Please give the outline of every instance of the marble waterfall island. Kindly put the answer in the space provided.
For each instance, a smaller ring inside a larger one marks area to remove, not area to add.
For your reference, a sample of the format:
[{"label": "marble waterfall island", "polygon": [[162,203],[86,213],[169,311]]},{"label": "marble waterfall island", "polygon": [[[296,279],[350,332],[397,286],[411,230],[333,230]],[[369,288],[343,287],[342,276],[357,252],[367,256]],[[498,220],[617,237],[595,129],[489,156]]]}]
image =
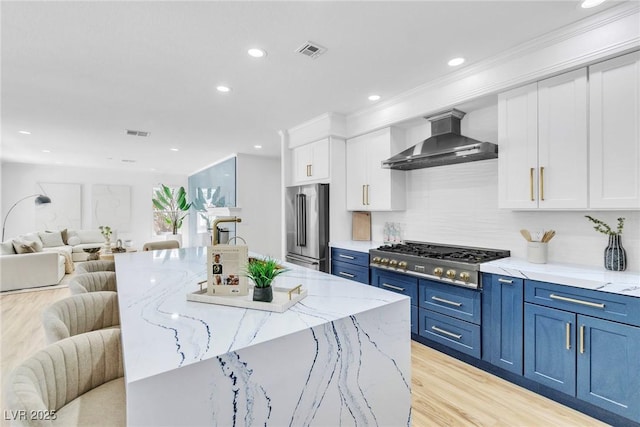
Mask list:
[{"label": "marble waterfall island", "polygon": [[290,289],[300,284],[308,290],[307,297],[282,313],[186,301],[185,293],[198,290],[198,282],[205,278],[206,247],[120,254],[116,260],[127,400],[127,422],[129,426],[153,425],[266,426],[409,426],[411,405],[410,308],[408,297],[286,263],[287,272],[279,276],[274,285]]}]

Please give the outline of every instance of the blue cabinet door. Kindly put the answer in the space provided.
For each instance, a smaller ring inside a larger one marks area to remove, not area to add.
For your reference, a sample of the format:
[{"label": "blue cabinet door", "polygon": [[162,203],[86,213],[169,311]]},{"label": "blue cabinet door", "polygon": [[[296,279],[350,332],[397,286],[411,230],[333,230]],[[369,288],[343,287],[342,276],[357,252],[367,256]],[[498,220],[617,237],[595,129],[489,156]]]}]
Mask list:
[{"label": "blue cabinet door", "polygon": [[418,297],[418,279],[411,276],[380,270],[381,269],[371,268],[371,285],[379,287],[386,290],[409,296],[411,299],[411,305],[417,305]]},{"label": "blue cabinet door", "polygon": [[578,398],[640,423],[640,328],[582,315],[578,315],[578,351],[577,362],[578,366],[577,393]]},{"label": "blue cabinet door", "polygon": [[524,321],[524,284],[522,279],[497,275],[485,274],[483,278],[483,321],[482,325],[483,337],[483,359],[499,367],[519,375],[523,375],[523,355],[524,337],[523,333]]},{"label": "blue cabinet door", "polygon": [[348,279],[366,284],[369,284],[369,268],[354,264],[347,263],[338,261],[331,261],[331,269],[332,275],[334,275]]},{"label": "blue cabinet door", "polygon": [[525,303],[524,314],[525,324],[524,337],[525,335],[524,373],[526,377],[559,391],[575,396],[576,390],[576,329],[575,325],[576,315],[572,313],[528,303]]}]

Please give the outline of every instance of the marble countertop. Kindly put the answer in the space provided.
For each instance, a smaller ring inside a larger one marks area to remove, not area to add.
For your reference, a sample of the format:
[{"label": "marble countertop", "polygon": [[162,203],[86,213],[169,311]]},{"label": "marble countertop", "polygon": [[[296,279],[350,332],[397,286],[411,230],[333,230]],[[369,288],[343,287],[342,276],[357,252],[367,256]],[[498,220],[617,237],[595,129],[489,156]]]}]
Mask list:
[{"label": "marble countertop", "polygon": [[357,241],[350,240],[346,241],[333,241],[329,243],[329,246],[338,248],[360,252],[367,252],[371,249],[377,248],[385,244],[381,241]]},{"label": "marble countertop", "polygon": [[629,296],[640,297],[640,272],[615,272],[600,268],[596,268],[577,265],[552,263],[542,264],[534,264],[518,258],[506,258],[481,264],[480,270],[484,272],[553,283]]},{"label": "marble countertop", "polygon": [[206,247],[119,254],[116,264],[124,359],[127,382],[132,382],[234,351],[377,308],[408,298],[402,295],[283,262],[289,270],[276,279],[275,285],[291,289],[301,283],[308,291],[308,296],[284,313],[269,312],[187,301],[186,294],[199,289],[198,282],[206,279]]}]

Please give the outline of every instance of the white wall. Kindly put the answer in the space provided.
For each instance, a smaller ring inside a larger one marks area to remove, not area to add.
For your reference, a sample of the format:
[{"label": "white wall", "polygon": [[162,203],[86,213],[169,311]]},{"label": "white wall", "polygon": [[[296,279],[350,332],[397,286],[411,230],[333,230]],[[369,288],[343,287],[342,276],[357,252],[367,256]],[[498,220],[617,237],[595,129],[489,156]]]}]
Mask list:
[{"label": "white wall", "polygon": [[[172,186],[187,186],[187,176],[147,172],[141,172],[62,166],[29,164],[5,162],[0,165],[1,173],[1,189],[2,219],[10,208],[18,199],[37,192],[37,182],[56,183],[81,183],[82,228],[92,228],[91,208],[92,204],[91,193],[93,184],[124,185],[131,185],[131,233],[119,233],[118,238],[133,240],[134,246],[141,247],[144,242],[158,239],[152,236],[152,188],[160,183]],[[12,211],[6,225],[6,239],[21,234],[35,231],[35,210],[32,200],[24,200]],[[183,236],[183,245],[188,246],[187,224],[185,222]]]},{"label": "white wall", "polygon": [[239,215],[243,222],[237,226],[238,236],[245,239],[251,251],[277,258],[281,257],[282,245],[281,237],[283,233],[281,225],[282,210],[281,205],[281,187],[280,159],[261,156],[238,154],[237,159],[237,206],[241,209]]},{"label": "white wall", "polygon": [[[382,240],[385,220],[403,224],[404,239],[511,250],[514,257],[526,257],[526,243],[518,231],[524,228],[532,231],[554,229],[558,233],[549,245],[549,262],[571,263],[603,268],[603,253],[608,241],[606,236],[595,231],[584,215],[588,214],[603,220],[613,227],[617,224],[617,217],[626,217],[622,240],[627,253],[629,270],[640,271],[640,211],[563,211],[514,211],[498,209],[498,161],[495,159],[470,163],[407,171],[407,211],[386,213],[376,212],[372,213],[372,231],[374,240]],[[497,143],[497,107],[491,106],[468,113],[462,121],[462,133],[466,136]],[[407,145],[412,145],[430,134],[429,124],[423,124],[406,130]]]}]

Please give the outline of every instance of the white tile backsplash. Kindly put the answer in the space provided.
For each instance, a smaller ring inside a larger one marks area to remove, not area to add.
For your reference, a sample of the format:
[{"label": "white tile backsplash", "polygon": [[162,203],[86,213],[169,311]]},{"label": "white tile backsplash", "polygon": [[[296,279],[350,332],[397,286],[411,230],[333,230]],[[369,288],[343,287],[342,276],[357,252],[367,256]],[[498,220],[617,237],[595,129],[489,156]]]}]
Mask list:
[{"label": "white tile backsplash", "polygon": [[590,214],[614,226],[621,215],[626,218],[622,240],[628,256],[628,271],[640,271],[640,211],[515,211],[498,209],[498,161],[496,159],[469,163],[407,171],[407,210],[400,212],[373,212],[372,217],[372,240],[382,240],[384,222],[397,222],[403,224],[403,234],[405,239],[510,250],[514,257],[526,258],[526,242],[518,231],[523,228],[530,230],[555,229],[557,234],[549,244],[549,262],[570,263],[603,268],[603,253],[608,241],[607,236],[595,231],[584,215]]}]

